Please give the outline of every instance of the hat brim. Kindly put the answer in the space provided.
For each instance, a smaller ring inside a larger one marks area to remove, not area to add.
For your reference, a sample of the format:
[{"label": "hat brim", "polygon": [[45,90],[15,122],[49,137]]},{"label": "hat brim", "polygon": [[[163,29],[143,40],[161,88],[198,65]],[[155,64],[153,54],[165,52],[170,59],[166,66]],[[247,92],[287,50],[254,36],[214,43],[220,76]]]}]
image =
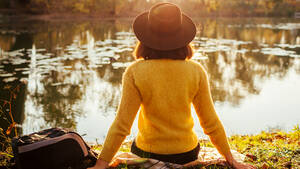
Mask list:
[{"label": "hat brim", "polygon": [[133,26],[133,30],[138,40],[143,44],[148,47],[158,50],[171,50],[180,48],[185,46],[189,44],[194,38],[196,34],[196,27],[192,20],[189,17],[182,13],[182,24],[180,29],[173,34],[166,34],[160,35],[152,31],[148,22],[148,13],[150,12],[145,12],[136,17],[134,21]]}]

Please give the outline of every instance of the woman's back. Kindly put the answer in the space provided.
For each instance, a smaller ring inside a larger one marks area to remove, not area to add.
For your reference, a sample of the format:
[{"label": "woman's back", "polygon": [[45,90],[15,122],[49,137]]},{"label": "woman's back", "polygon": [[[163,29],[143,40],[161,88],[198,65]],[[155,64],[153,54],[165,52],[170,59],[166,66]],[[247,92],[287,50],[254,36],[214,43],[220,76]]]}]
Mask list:
[{"label": "woman's back", "polygon": [[140,108],[138,123],[139,131],[136,140],[136,146],[146,152],[150,152],[158,154],[177,154],[189,151],[195,148],[198,143],[197,137],[193,130],[193,120],[191,114],[191,102],[194,106],[204,132],[210,136],[212,141],[220,151],[225,153],[229,151],[229,148],[223,127],[215,111],[212,99],[210,94],[208,81],[206,73],[200,64],[190,60],[152,59],[150,60],[138,60],[128,67],[123,75],[123,83],[122,96],[117,115],[109,131],[102,151],[99,157],[110,161],[118,148],[110,149],[115,145],[119,145],[130,132],[131,126],[138,111]]},{"label": "woman's back", "polygon": [[152,60],[141,60],[130,66],[129,71],[133,73],[134,82],[142,98],[141,110],[139,116],[139,132],[137,138],[137,146],[146,151],[163,154],[171,154],[185,152],[194,148],[198,143],[197,138],[193,130],[194,123],[191,114],[191,103],[197,93],[200,83],[202,73],[200,65],[192,61],[188,60],[155,59],[154,59]]}]

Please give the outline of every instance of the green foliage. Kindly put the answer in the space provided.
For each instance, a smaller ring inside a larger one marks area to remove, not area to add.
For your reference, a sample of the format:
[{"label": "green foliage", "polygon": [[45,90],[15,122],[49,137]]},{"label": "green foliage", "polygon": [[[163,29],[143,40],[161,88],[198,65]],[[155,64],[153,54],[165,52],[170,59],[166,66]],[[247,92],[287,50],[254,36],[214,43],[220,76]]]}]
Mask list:
[{"label": "green foliage", "polygon": [[86,8],[84,3],[77,2],[76,4],[75,2],[74,9],[75,13],[77,11],[83,13],[89,13],[89,9]]},{"label": "green foliage", "polygon": [[[167,0],[177,4],[182,8],[184,12],[190,15],[205,16],[209,15],[212,16],[292,16],[294,12],[299,11],[300,2],[296,0],[225,0],[227,1],[219,0]],[[79,13],[99,16],[133,16],[147,9],[154,4],[158,2],[162,2],[164,0],[30,0],[28,5],[19,5],[23,8],[27,8],[32,13]],[[7,5],[7,1],[0,1],[0,7]],[[15,0],[17,1],[22,2],[21,0]]]},{"label": "green foliage", "polygon": [[280,131],[268,133],[267,132],[263,132],[257,135],[251,136],[232,136],[229,140],[232,148],[247,156],[246,162],[254,164],[260,168],[295,168],[300,167],[300,135],[299,124],[290,132],[286,132]]},{"label": "green foliage", "polygon": [[30,3],[29,8],[30,12],[35,14],[48,13],[49,11],[49,7],[50,5],[48,0],[31,0]]}]

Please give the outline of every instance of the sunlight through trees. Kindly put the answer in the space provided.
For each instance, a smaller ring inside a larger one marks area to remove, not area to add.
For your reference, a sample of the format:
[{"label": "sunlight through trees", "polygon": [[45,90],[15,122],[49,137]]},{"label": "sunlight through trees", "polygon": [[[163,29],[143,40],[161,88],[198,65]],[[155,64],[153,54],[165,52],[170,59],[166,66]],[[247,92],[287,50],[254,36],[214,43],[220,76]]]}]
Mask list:
[{"label": "sunlight through trees", "polygon": [[175,3],[181,6],[182,10],[190,15],[201,16],[293,16],[295,12],[300,11],[300,1],[294,0],[225,0],[227,1],[219,0],[71,0],[19,0],[2,0],[0,3],[0,9],[13,9],[27,13],[36,14],[63,13],[61,14],[70,13],[79,13],[100,16],[134,16],[139,13],[148,9],[154,4],[162,1]]}]

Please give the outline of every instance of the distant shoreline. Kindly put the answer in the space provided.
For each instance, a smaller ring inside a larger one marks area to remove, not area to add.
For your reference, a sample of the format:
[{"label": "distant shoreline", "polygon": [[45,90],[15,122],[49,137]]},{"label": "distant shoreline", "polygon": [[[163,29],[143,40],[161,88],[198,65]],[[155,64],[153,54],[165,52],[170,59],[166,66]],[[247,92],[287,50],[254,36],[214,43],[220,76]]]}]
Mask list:
[{"label": "distant shoreline", "polygon": [[104,14],[98,15],[92,14],[94,15],[79,13],[59,13],[39,14],[32,14],[20,12],[16,12],[15,14],[15,10],[4,10],[4,11],[0,9],[0,21],[2,17],[3,18],[16,19],[29,20],[97,20],[95,19],[104,20],[113,20],[123,18],[132,18],[136,16],[137,14],[136,15],[118,16]]},{"label": "distant shoreline", "polygon": [[[69,12],[63,13],[59,12],[55,13],[37,14],[32,14],[24,12],[22,12],[12,9],[0,9],[0,22],[4,18],[12,20],[14,19],[19,20],[58,20],[56,21],[63,20],[76,20],[80,21],[85,20],[110,20],[123,19],[127,19],[136,17],[139,13],[135,12],[129,13],[128,14],[114,15],[105,13],[93,14],[75,13]],[[294,19],[292,18],[297,18],[293,16],[275,16],[255,15],[243,16],[245,15],[238,16],[232,15],[234,16],[223,15],[225,16],[221,16],[210,14],[212,15],[189,15],[190,17],[195,18],[248,18],[289,18]]]},{"label": "distant shoreline", "polygon": [[[154,1],[144,0],[112,0],[114,1],[104,0],[100,1],[96,0],[87,1],[77,0],[72,1],[66,0],[8,0],[2,0],[0,3],[0,15],[19,17],[24,15],[28,18],[45,19],[81,19],[112,19],[134,17],[143,12],[148,10],[156,3],[161,2],[161,0]],[[268,1],[255,0],[251,1],[238,0],[218,1],[206,1],[184,0],[174,0],[172,2],[178,5],[185,14],[192,17],[272,17],[287,17],[291,18],[298,17],[297,12],[300,12],[300,1],[296,0]]]}]

